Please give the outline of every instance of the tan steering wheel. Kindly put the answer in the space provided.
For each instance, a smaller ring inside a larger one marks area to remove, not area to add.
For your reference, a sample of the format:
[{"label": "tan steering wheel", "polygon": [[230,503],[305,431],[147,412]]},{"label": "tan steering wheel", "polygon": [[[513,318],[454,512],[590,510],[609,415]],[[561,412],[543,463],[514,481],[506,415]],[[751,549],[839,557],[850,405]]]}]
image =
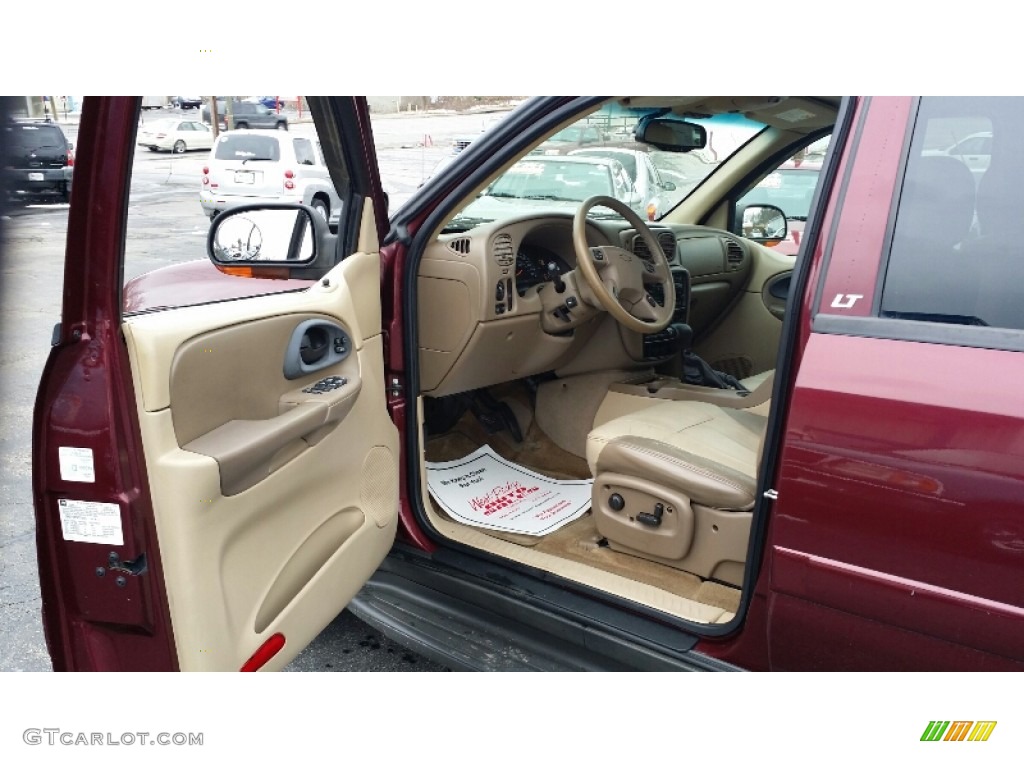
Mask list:
[{"label": "tan steering wheel", "polygon": [[[606,196],[595,196],[584,201],[575,215],[573,223],[573,241],[577,259],[577,267],[602,308],[609,312],[617,321],[628,329],[647,334],[664,330],[672,321],[676,300],[673,280],[665,253],[647,225],[633,210],[619,200]],[[651,258],[646,260],[625,249],[615,246],[589,246],[586,235],[587,213],[596,206],[605,206],[622,215],[636,230],[648,246]],[[653,285],[660,285],[663,301],[660,305],[647,289]]]}]

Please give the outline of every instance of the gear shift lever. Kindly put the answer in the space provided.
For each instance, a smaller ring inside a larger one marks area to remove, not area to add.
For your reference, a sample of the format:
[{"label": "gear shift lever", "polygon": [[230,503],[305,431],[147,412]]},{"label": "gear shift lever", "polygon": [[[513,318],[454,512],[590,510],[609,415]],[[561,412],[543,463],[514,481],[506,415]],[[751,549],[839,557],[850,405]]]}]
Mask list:
[{"label": "gear shift lever", "polygon": [[714,370],[710,365],[692,351],[693,330],[688,324],[679,323],[669,326],[675,334],[673,340],[682,359],[683,369],[682,379],[684,383],[694,385],[722,389],[733,389],[743,393],[750,393],[734,376]]}]

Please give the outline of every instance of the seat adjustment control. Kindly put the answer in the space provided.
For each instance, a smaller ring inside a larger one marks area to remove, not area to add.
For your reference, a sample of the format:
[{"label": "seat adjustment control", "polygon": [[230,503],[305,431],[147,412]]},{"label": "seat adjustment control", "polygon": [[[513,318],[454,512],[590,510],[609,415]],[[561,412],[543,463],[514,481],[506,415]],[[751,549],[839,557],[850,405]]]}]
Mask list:
[{"label": "seat adjustment control", "polygon": [[617,493],[611,495],[608,501],[609,507],[616,512],[624,510],[625,503],[623,497]]},{"label": "seat adjustment control", "polygon": [[664,505],[660,503],[656,503],[652,513],[643,512],[636,516],[637,521],[645,525],[652,527],[656,527],[660,526],[664,512]]}]

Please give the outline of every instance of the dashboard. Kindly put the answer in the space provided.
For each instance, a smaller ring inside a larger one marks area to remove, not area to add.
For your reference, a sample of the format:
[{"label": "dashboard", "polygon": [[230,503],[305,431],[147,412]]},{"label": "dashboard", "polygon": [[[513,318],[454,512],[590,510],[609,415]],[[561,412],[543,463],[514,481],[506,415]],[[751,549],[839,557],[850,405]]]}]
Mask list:
[{"label": "dashboard", "polygon": [[[563,333],[542,328],[546,285],[576,268],[571,214],[530,215],[484,223],[464,231],[440,234],[426,249],[418,273],[418,318],[421,391],[432,396],[443,396],[552,371],[627,369],[652,364],[651,347],[642,334],[622,328],[605,312]],[[725,231],[703,226],[654,224],[650,227],[677,274],[688,273],[691,285],[688,319],[696,332],[718,319],[740,293],[752,270],[754,244]],[[650,258],[646,243],[623,218],[587,219],[587,240],[591,246],[616,245],[646,259]]]}]

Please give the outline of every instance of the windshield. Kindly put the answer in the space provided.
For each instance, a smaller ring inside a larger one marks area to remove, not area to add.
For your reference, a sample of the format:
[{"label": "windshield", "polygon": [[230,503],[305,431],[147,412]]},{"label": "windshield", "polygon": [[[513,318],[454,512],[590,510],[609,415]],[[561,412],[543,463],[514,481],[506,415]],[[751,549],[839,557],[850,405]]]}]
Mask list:
[{"label": "windshield", "polygon": [[595,162],[566,158],[537,158],[538,159],[520,161],[488,188],[483,194],[494,197],[572,201],[580,202],[596,195],[613,195],[615,191],[609,163]]},{"label": "windshield", "polygon": [[[733,113],[711,117],[677,116],[704,126],[708,137],[707,147],[684,153],[665,151],[635,140],[634,134],[638,121],[651,113],[651,109],[633,109],[610,103],[598,111],[554,133],[484,189],[472,203],[459,212],[446,228],[446,232],[462,231],[486,222],[527,213],[575,211],[581,202],[595,195],[607,195],[620,199],[643,218],[658,221],[703,182],[719,166],[765,126]],[[597,207],[590,214],[596,217],[614,215],[608,209]]]}]

